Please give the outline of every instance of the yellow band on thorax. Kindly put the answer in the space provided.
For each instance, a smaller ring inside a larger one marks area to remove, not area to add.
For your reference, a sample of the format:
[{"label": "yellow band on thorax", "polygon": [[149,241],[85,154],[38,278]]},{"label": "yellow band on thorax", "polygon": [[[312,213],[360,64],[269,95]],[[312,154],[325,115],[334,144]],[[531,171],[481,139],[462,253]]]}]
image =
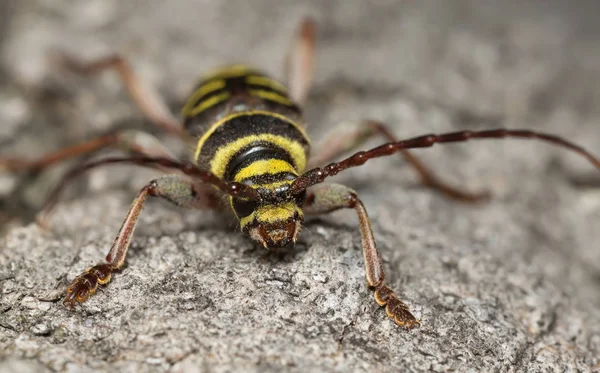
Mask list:
[{"label": "yellow band on thorax", "polygon": [[284,172],[289,172],[297,175],[296,170],[287,162],[283,160],[277,159],[263,159],[254,162],[251,164],[241,169],[234,177],[234,181],[239,182],[253,176],[259,175],[270,174],[276,174]]},{"label": "yellow band on thorax", "polygon": [[232,142],[222,146],[217,150],[210,162],[210,171],[218,177],[223,178],[226,170],[226,166],[235,154],[252,143],[263,142],[273,144],[282,149],[286,150],[290,155],[297,168],[297,172],[302,172],[306,166],[306,152],[303,146],[298,142],[285,137],[271,134],[262,134],[258,135],[251,135],[240,138]]},{"label": "yellow band on thorax", "polygon": [[[244,147],[256,141],[263,141],[272,143],[289,152],[298,168],[299,173],[303,171],[306,165],[306,153],[304,147],[298,142],[282,136],[263,133],[264,134],[250,135],[236,140],[219,148],[210,163],[212,172],[218,176],[223,177],[226,165],[233,155]],[[194,159],[198,159],[203,146],[210,136],[212,136],[217,129],[232,119],[243,116],[262,115],[274,117],[292,125],[297,130],[300,132],[307,142],[309,141],[304,129],[295,122],[280,114],[267,111],[255,110],[249,111],[237,112],[229,115],[214,123],[199,140],[196,149]]]}]

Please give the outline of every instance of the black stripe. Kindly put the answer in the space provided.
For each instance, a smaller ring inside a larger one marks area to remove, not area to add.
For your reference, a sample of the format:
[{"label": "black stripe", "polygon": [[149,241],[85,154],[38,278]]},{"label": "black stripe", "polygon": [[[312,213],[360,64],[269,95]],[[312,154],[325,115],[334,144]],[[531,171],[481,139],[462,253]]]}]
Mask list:
[{"label": "black stripe", "polygon": [[302,109],[292,101],[287,94],[282,94],[281,92],[262,86],[257,86],[251,85],[252,89],[260,90],[267,92],[275,93],[289,100],[292,104],[286,104],[276,101],[265,98],[254,96],[250,97],[255,97],[263,101],[268,108],[272,111],[276,111],[281,108],[293,111],[296,114],[300,114]]},{"label": "black stripe", "polygon": [[253,163],[259,160],[270,159],[277,159],[285,161],[291,164],[293,164],[287,151],[268,143],[256,143],[248,146],[239,151],[236,155],[234,155],[226,167],[225,180],[233,180],[239,171]]},{"label": "black stripe", "polygon": [[287,92],[281,90],[275,89],[271,87],[257,84],[250,84],[246,82],[245,83],[248,88],[248,89],[261,90],[263,91],[275,93],[288,99],[292,101],[289,97],[287,93]]},{"label": "black stripe", "polygon": [[[249,84],[245,81],[248,76],[244,76],[239,78],[233,78],[225,79],[225,86],[222,88],[203,95],[196,99],[194,103],[190,106],[192,111],[204,101],[207,100],[224,92],[229,92],[232,96],[245,94],[251,89],[255,89],[278,94],[291,101],[287,93],[280,90],[278,90],[265,86],[253,84]],[[276,103],[274,104],[282,105],[288,108],[299,110],[296,106],[284,105],[280,103]],[[203,82],[196,87],[197,90],[215,78],[210,80]],[[251,74],[250,76],[259,76],[271,79],[263,75]],[[224,79],[216,79],[220,81]]]},{"label": "black stripe", "polygon": [[256,71],[249,71],[248,73],[239,77],[233,78],[221,78],[217,76],[215,77],[203,80],[196,86],[192,92],[195,92],[205,85],[212,82],[221,80],[225,81],[225,85],[223,88],[213,91],[207,93],[197,98],[191,107],[192,107],[192,110],[202,103],[204,101],[216,95],[220,94],[224,92],[230,92],[232,96],[236,94],[240,94],[247,90],[248,85],[244,80],[249,76],[264,76]]},{"label": "black stripe", "polygon": [[286,98],[290,99],[287,92],[270,87],[257,84],[250,84],[245,81],[249,76],[254,76],[268,79],[275,82],[276,81],[265,75],[255,70],[253,70],[242,76],[233,78],[222,78],[216,77],[201,81],[192,92],[195,92],[203,86],[211,82],[219,80],[225,80],[225,87],[221,89],[214,91],[199,97],[194,103],[192,107],[197,107],[201,102],[225,91],[230,92],[232,96],[238,94],[242,94],[246,92],[250,89],[258,89],[279,94]]},{"label": "black stripe", "polygon": [[308,141],[302,133],[292,124],[277,117],[265,114],[250,114],[235,117],[220,125],[214,132],[205,142],[202,147],[199,157],[204,160],[211,159],[219,148],[232,142],[240,138],[251,135],[270,134],[284,137],[299,143],[307,150],[309,146]]},{"label": "black stripe", "polygon": [[245,72],[245,73],[236,77],[230,77],[224,78],[222,77],[218,74],[208,77],[208,79],[204,79],[199,85],[199,86],[216,80],[225,80],[227,81],[233,79],[244,79],[249,76],[255,76],[253,75],[261,76],[265,76],[264,73],[263,73],[256,69],[250,68]]},{"label": "black stripe", "polygon": [[201,96],[189,107],[191,107],[190,112],[192,112],[203,102],[213,97],[228,91],[227,87],[224,87],[224,88],[209,92],[208,93]]},{"label": "black stripe", "polygon": [[247,75],[241,77],[233,78],[226,79],[226,89],[231,92],[232,96],[238,94],[243,94],[247,91],[248,87],[248,85],[245,81]]}]

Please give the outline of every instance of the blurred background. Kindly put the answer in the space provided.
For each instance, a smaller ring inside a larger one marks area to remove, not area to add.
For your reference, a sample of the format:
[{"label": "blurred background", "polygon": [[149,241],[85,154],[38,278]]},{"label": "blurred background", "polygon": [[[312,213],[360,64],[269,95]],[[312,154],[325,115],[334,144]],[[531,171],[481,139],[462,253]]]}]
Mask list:
[{"label": "blurred background", "polygon": [[[446,181],[473,191],[490,190],[495,198],[479,207],[457,203],[419,186],[416,176],[397,156],[370,162],[367,166],[336,176],[336,180],[356,189],[367,206],[390,283],[423,321],[421,328],[407,334],[392,325],[364,288],[363,263],[354,212],[344,211],[307,223],[296,249],[277,259],[253,248],[249,241],[224,229],[213,215],[149,206],[142,215],[125,272],[83,310],[73,313],[47,301],[46,291],[61,290],[62,283],[105,254],[135,193],[157,172],[129,167],[108,167],[91,172],[66,191],[49,235],[33,226],[11,229],[0,244],[0,350],[57,369],[93,370],[176,371],[176,359],[187,359],[190,369],[241,371],[240,366],[256,367],[256,371],[348,371],[386,371],[402,365],[408,371],[589,371],[599,368],[600,344],[600,230],[600,174],[579,156],[539,142],[511,140],[449,145],[415,152]],[[146,123],[113,73],[84,78],[55,68],[48,61],[47,54],[58,49],[87,60],[118,52],[127,58],[143,80],[156,87],[176,113],[202,73],[221,64],[241,62],[255,65],[281,80],[283,61],[300,20],[309,14],[318,24],[314,89],[305,110],[308,130],[317,148],[330,129],[349,130],[358,119],[371,118],[387,122],[399,138],[431,133],[502,126],[554,132],[600,155],[600,3],[596,0],[565,1],[479,0],[430,1],[296,0],[1,0],[0,11],[0,154],[30,158],[121,128],[145,129],[158,136],[173,150],[185,156],[186,148]],[[0,226],[5,230],[32,221],[46,195],[73,162],[39,173],[0,174]],[[107,149],[96,156],[119,153]],[[382,142],[376,138],[364,147]]]},{"label": "blurred background", "polygon": [[[517,126],[559,133],[597,152],[600,148],[600,25],[598,18],[600,3],[593,0],[566,1],[389,1],[291,1],[269,0],[252,1],[144,0],[8,0],[0,2],[0,154],[31,158],[119,128],[143,128],[163,138],[161,133],[145,122],[127,96],[115,74],[105,73],[90,79],[60,71],[48,63],[47,54],[53,50],[62,50],[88,60],[116,52],[127,57],[140,76],[160,91],[176,113],[200,74],[223,63],[242,62],[256,65],[277,78],[283,79],[281,67],[299,20],[308,14],[318,22],[315,87],[305,113],[315,145],[336,124],[367,117],[388,121],[399,136],[406,137],[436,131],[499,126]],[[471,144],[429,151],[422,156],[438,167],[450,181],[460,182],[473,189],[490,186],[500,196],[510,182],[503,179],[508,169],[531,170],[531,175],[558,170],[581,188],[598,183],[589,166],[576,157],[562,156],[548,167],[546,154],[558,153],[540,146],[504,155],[505,144],[488,147]],[[30,221],[48,192],[68,166],[60,165],[42,173],[0,174],[0,226]],[[93,172],[68,191],[66,198],[86,193],[90,197],[108,188],[137,190],[151,171],[114,167]],[[378,170],[371,168],[358,171],[366,183],[381,176]],[[185,154],[185,149],[168,139],[163,140],[175,150]],[[406,168],[395,178],[413,180]],[[375,187],[373,197],[386,189]]]}]

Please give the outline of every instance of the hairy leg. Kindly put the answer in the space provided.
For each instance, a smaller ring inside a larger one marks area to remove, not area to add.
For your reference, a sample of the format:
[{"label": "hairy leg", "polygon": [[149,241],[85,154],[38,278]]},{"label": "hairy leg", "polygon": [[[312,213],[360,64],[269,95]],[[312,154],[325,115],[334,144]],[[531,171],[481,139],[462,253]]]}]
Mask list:
[{"label": "hairy leg", "polygon": [[[398,142],[397,138],[392,134],[387,125],[373,120],[365,120],[360,123],[359,128],[342,136],[338,134],[333,134],[325,141],[316,155],[311,158],[308,165],[309,169],[315,167],[324,165],[332,161],[343,154],[347,152],[355,150],[367,141],[377,135],[383,136],[388,142]],[[398,152],[404,159],[419,175],[422,184],[427,187],[435,190],[447,197],[464,202],[479,202],[489,198],[489,192],[472,193],[452,186],[441,180],[420,160],[407,150],[402,149]]]},{"label": "hairy leg", "polygon": [[366,210],[356,193],[348,187],[338,184],[323,184],[315,187],[307,197],[304,210],[308,214],[322,214],[343,208],[351,208],[355,210],[358,216],[366,273],[366,278],[369,288],[373,290],[376,302],[381,306],[385,306],[387,315],[399,325],[409,329],[420,323],[410,312],[407,305],[401,301],[391,288],[385,282],[385,276],[381,259],[377,249],[375,240]]},{"label": "hairy leg", "polygon": [[72,281],[68,288],[63,304],[72,308],[88,299],[89,295],[94,294],[98,286],[109,282],[113,273],[121,268],[124,264],[129,246],[134,233],[139,216],[148,197],[159,197],[179,206],[197,209],[214,207],[216,203],[214,195],[206,193],[206,189],[202,188],[190,181],[179,176],[169,175],[152,181],[143,188],[133,202],[107,256],[106,261],[90,267]]}]

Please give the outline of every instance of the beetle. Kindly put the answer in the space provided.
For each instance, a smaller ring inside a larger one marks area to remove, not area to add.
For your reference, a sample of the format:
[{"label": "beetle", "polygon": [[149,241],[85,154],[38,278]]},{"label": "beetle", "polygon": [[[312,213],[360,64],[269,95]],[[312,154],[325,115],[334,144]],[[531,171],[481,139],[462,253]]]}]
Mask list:
[{"label": "beetle", "polygon": [[[371,159],[399,153],[419,175],[423,184],[451,198],[474,203],[486,199],[487,193],[470,193],[449,185],[430,172],[427,166],[407,149],[431,147],[435,144],[461,142],[473,139],[492,139],[507,138],[538,139],[577,152],[600,170],[600,160],[581,147],[555,135],[522,129],[497,129],[430,134],[403,140],[397,140],[385,124],[370,120],[361,121],[359,129],[345,137],[329,139],[323,149],[310,158],[311,146],[302,117],[301,107],[306,101],[311,84],[315,49],[315,24],[307,18],[301,23],[287,60],[287,86],[249,66],[233,65],[213,70],[201,79],[183,107],[181,121],[174,116],[156,93],[141,82],[125,58],[115,55],[85,63],[65,54],[55,56],[57,62],[75,72],[89,74],[111,69],[117,72],[133,100],[151,122],[171,134],[194,143],[193,162],[178,161],[155,137],[143,132],[126,130],[93,139],[31,161],[12,158],[0,159],[0,169],[12,171],[43,169],[64,159],[91,153],[108,146],[120,145],[138,154],[133,156],[109,157],[77,166],[67,173],[51,194],[40,217],[45,222],[62,189],[72,180],[89,169],[110,164],[133,164],[176,172],[151,181],[142,188],[133,202],[104,261],[87,269],[73,280],[67,288],[63,305],[73,308],[110,281],[113,274],[123,266],[138,218],[148,197],[162,198],[178,206],[197,209],[224,209],[222,202],[226,196],[228,209],[238,220],[241,230],[256,243],[268,249],[286,248],[295,243],[306,215],[318,215],[341,209],[354,209],[358,219],[368,287],[372,290],[376,301],[396,323],[409,329],[420,323],[407,306],[386,283],[383,267],[366,209],[355,191],[342,184],[322,184],[328,178],[348,169],[361,166]],[[331,161],[376,135],[384,136],[388,142],[372,149],[358,152],[338,162]]]}]

